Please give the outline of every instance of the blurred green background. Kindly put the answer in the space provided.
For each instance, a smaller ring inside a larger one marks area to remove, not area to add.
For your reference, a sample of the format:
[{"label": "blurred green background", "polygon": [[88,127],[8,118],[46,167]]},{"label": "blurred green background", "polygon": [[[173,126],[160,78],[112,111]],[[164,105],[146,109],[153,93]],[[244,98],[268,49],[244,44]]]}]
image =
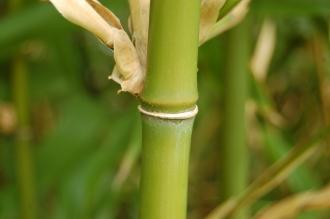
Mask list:
[{"label": "blurred green background", "polygon": [[[23,1],[18,7],[15,0],[0,0],[0,219],[33,218],[35,214],[40,218],[54,219],[115,218],[137,218],[140,147],[141,143],[139,114],[136,109],[138,99],[126,93],[117,94],[119,86],[107,79],[114,65],[112,51],[103,46],[94,36],[64,20],[49,3],[32,0]],[[271,19],[276,26],[276,45],[266,78],[261,82],[249,74],[246,110],[247,126],[247,144],[250,156],[250,181],[260,174],[263,170],[282,157],[294,146],[308,141],[311,136],[330,124],[330,0],[253,0],[248,18],[251,58],[255,47],[264,19]],[[221,185],[220,163],[223,110],[223,70],[226,63],[226,34],[208,42],[200,48],[199,69],[200,112],[195,123],[191,158],[188,219],[201,218],[217,205],[222,197],[218,189]],[[330,182],[330,145],[324,145],[324,149],[299,168],[278,188],[258,201],[252,208],[252,213],[271,203],[296,192],[320,188]],[[101,1],[121,18],[122,23],[127,27],[128,3],[122,0]],[[308,212],[300,218],[330,218],[327,212],[317,214]],[[23,197],[38,204],[28,203],[34,212],[22,213]]]}]

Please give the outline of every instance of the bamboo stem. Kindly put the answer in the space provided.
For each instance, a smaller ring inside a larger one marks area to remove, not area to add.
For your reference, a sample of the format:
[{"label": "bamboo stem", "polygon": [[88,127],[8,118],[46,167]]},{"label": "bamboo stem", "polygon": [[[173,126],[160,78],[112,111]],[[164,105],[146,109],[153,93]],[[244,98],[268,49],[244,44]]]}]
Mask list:
[{"label": "bamboo stem", "polygon": [[[17,117],[16,144],[16,163],[18,187],[20,194],[21,209],[20,210],[20,218],[25,219],[37,219],[37,202],[34,181],[33,160],[30,145],[30,139],[29,124],[30,124],[28,100],[28,77],[25,62],[21,56],[19,55],[13,58],[12,71],[12,87],[13,99],[16,111]],[[13,0],[9,2],[9,8],[10,12],[14,12],[20,9],[23,4],[23,0]]]},{"label": "bamboo stem", "polygon": [[143,162],[142,169],[141,192],[141,198],[140,219],[169,219],[173,218],[182,219],[186,218],[187,181],[188,177],[188,164],[190,148],[190,141],[193,123],[193,119],[178,122],[166,121],[157,121],[152,118],[143,116]]},{"label": "bamboo stem", "polygon": [[21,57],[18,56],[14,59],[12,75],[13,91],[13,98],[16,109],[18,124],[17,132],[16,137],[16,147],[17,169],[17,175],[18,183],[21,199],[21,214],[20,218],[25,219],[37,219],[37,209],[35,189],[34,181],[33,160],[30,145],[29,118],[28,97],[27,93],[28,89],[27,74],[25,63]]},{"label": "bamboo stem", "polygon": [[[141,98],[141,103],[144,110],[165,114],[185,112],[194,109],[198,97],[197,90],[197,65],[198,43],[199,13],[200,0],[152,0],[151,4],[147,76],[144,89]],[[186,217],[189,154],[192,129],[194,118],[180,119],[170,119],[158,118],[151,115],[142,115],[142,122],[143,140],[140,206],[140,219],[185,219]]]},{"label": "bamboo stem", "polygon": [[[222,165],[223,177],[221,182],[223,186],[222,191],[225,199],[235,196],[241,193],[244,189],[246,187],[248,174],[248,154],[245,139],[245,108],[248,61],[248,30],[246,22],[235,28],[228,33],[227,62],[226,70],[224,78],[224,115],[223,134]],[[246,212],[242,210],[232,218],[239,219],[247,218]]]},{"label": "bamboo stem", "polygon": [[193,108],[198,98],[197,89],[197,69],[198,29],[199,13],[199,6],[200,2],[197,0],[151,0],[149,40],[147,74],[143,92],[141,97],[142,103],[145,107],[150,109],[168,112],[179,111],[184,111],[189,108]]}]

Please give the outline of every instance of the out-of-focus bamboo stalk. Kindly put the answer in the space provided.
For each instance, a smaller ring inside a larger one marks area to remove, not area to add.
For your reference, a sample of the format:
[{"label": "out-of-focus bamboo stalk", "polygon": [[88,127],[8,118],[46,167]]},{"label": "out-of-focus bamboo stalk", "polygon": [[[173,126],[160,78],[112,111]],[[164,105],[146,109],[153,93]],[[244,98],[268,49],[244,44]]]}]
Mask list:
[{"label": "out-of-focus bamboo stalk", "polygon": [[[227,52],[227,59],[224,80],[224,113],[223,130],[222,163],[222,172],[221,185],[223,186],[221,189],[225,199],[238,195],[245,189],[247,183],[248,171],[248,154],[245,135],[245,109],[247,84],[249,50],[248,47],[249,39],[248,22],[244,20],[244,22],[229,32],[227,36],[228,43]],[[242,210],[236,213],[232,218],[239,219],[247,218],[246,210]]]},{"label": "out-of-focus bamboo stalk", "polygon": [[17,115],[18,124],[16,132],[16,143],[17,177],[20,195],[21,208],[20,213],[20,218],[25,219],[37,219],[37,205],[35,187],[34,176],[33,159],[30,142],[29,116],[28,97],[28,77],[25,63],[22,57],[18,56],[14,58],[13,64],[12,75],[13,97]]},{"label": "out-of-focus bamboo stalk", "polygon": [[[34,176],[33,159],[30,142],[30,127],[28,91],[28,74],[25,61],[21,55],[17,55],[13,58],[12,67],[12,96],[17,116],[16,145],[16,162],[17,178],[20,196],[20,201],[21,205],[20,214],[21,219],[37,219],[37,201],[35,187]],[[18,10],[22,6],[23,2],[22,0],[11,0],[9,6],[10,13]]]},{"label": "out-of-focus bamboo stalk", "polygon": [[[319,83],[319,89],[322,111],[323,121],[325,126],[330,126],[330,100],[329,102],[330,94],[330,71],[329,67],[330,61],[330,43],[324,36],[316,35],[312,41],[313,56],[314,60]],[[327,140],[327,145],[326,149],[327,155],[330,155],[330,137]]]}]

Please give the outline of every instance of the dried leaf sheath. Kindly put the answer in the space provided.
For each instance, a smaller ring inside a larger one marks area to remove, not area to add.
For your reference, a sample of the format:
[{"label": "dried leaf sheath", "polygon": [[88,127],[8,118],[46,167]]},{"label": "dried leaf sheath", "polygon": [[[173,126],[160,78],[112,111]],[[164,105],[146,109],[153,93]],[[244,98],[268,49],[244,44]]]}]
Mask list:
[{"label": "dried leaf sheath", "polygon": [[[107,9],[94,0],[50,0],[56,8],[65,18],[71,22],[84,28],[94,34],[107,45],[111,47],[113,43],[116,29],[122,29],[118,18]],[[110,20],[116,21],[108,23],[109,19],[104,17],[114,17]],[[97,12],[103,10],[103,15],[103,16]],[[93,1],[94,7],[89,3]],[[100,5],[97,7],[98,11],[95,10],[96,5]],[[106,14],[108,16],[104,16]]]},{"label": "dried leaf sheath", "polygon": [[[61,14],[70,21],[84,28],[94,34],[104,43],[109,47],[114,49],[114,56],[116,64],[110,77],[112,79],[121,85],[121,91],[126,91],[138,96],[142,91],[146,70],[148,39],[149,20],[150,0],[129,0],[131,13],[130,24],[134,44],[122,27],[118,18],[108,9],[101,4],[96,0],[50,0]],[[244,0],[232,10],[229,14],[219,21],[217,21],[220,9],[222,8],[227,0],[201,0],[201,7],[200,30],[200,44],[201,44],[230,28],[243,19],[248,9],[249,0]]]},{"label": "dried leaf sheath", "polygon": [[141,67],[138,55],[134,46],[127,35],[123,30],[117,33],[121,36],[115,38],[114,47],[114,56],[116,64],[114,69],[110,78],[112,79],[121,85],[121,91],[127,91],[133,94],[138,94],[142,91],[143,85],[144,76],[144,72]]},{"label": "dried leaf sheath", "polygon": [[122,27],[119,20],[112,12],[102,5],[96,0],[50,0],[61,14],[67,19],[73,23],[78,25],[93,33],[103,42],[109,47],[114,49],[114,55],[116,62],[116,66],[111,77],[118,83],[121,85],[121,90],[129,92],[133,94],[138,94],[142,91],[144,74],[142,72],[140,62],[135,48],[129,37]]},{"label": "dried leaf sheath", "polygon": [[252,0],[241,0],[230,12],[221,19],[219,20],[208,29],[207,30],[200,39],[200,45],[217,36],[232,28],[238,24],[244,19],[247,14],[249,10],[249,5],[251,1]]},{"label": "dried leaf sheath", "polygon": [[270,219],[293,218],[297,218],[301,212],[309,210],[313,210],[330,209],[330,184],[323,189],[314,192],[310,191],[298,194],[291,197],[285,199],[275,204],[260,211],[255,218],[258,219]]},{"label": "dried leaf sheath", "polygon": [[150,2],[150,0],[129,0],[131,15],[131,21],[132,37],[134,41],[135,46],[137,50],[142,67],[142,68],[145,73],[147,54],[148,36],[149,24]]},{"label": "dried leaf sheath", "polygon": [[200,32],[199,37],[200,41],[204,39],[207,35],[216,22],[217,22],[220,10],[224,5],[226,1],[227,0],[202,0],[201,3],[201,8],[200,27]]},{"label": "dried leaf sheath", "polygon": [[120,23],[120,20],[108,9],[102,5],[96,0],[87,0],[87,1],[100,16],[109,24],[114,27],[118,29],[122,29],[122,27]]}]

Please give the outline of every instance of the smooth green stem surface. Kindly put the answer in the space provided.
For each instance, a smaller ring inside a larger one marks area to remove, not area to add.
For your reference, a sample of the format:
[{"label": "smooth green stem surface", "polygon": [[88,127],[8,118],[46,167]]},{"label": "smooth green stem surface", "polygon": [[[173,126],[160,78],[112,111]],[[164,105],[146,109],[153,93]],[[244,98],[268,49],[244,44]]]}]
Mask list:
[{"label": "smooth green stem surface", "polygon": [[[166,113],[170,113],[190,110],[196,103],[198,97],[197,86],[197,65],[198,47],[200,0],[151,0],[147,74],[143,92],[141,96],[141,104],[146,110]],[[187,206],[188,165],[193,118],[184,120],[171,120],[161,119],[149,116],[142,116],[143,130],[141,187],[140,202],[140,219],[185,219]]]},{"label": "smooth green stem surface", "polygon": [[28,81],[26,68],[24,60],[19,56],[14,58],[12,75],[13,89],[13,98],[17,114],[18,124],[16,138],[17,177],[20,195],[21,208],[20,215],[20,219],[37,219],[37,207],[35,187],[34,178],[33,163],[32,154],[30,146],[29,118],[28,95]]},{"label": "smooth green stem surface", "polygon": [[[246,21],[244,23],[230,31],[227,36],[227,58],[224,80],[224,118],[223,131],[222,166],[223,176],[221,184],[223,184],[222,193],[226,199],[239,194],[245,189],[247,183],[248,171],[248,155],[245,134],[245,109],[247,74],[248,76],[248,31]],[[244,211],[240,211],[234,218],[239,219],[247,218]]]},{"label": "smooth green stem surface", "polygon": [[163,111],[180,111],[193,106],[196,102],[198,97],[197,88],[197,66],[198,44],[199,18],[200,0],[151,0],[150,22],[147,75],[143,92],[141,98],[143,103]]},{"label": "smooth green stem surface", "polygon": [[140,219],[186,219],[187,192],[188,167],[191,136],[193,119],[178,121],[166,121],[146,116],[143,116],[143,143],[141,193],[141,202]]}]

